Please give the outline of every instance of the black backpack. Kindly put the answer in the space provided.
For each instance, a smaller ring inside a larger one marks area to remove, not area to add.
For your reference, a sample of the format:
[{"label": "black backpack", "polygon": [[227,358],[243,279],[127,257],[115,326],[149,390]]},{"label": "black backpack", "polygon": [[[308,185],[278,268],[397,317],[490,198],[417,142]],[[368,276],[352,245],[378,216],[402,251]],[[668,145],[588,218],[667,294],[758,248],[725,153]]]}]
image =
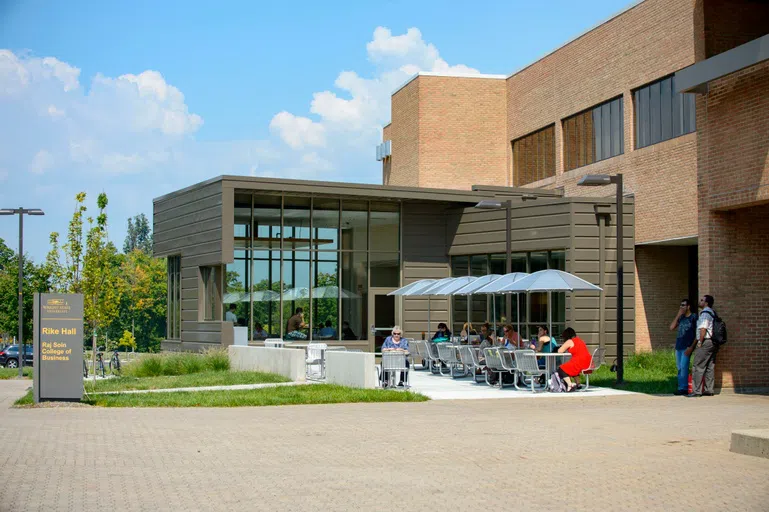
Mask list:
[{"label": "black backpack", "polygon": [[712,315],[713,320],[713,324],[711,340],[716,347],[721,346],[727,342],[727,329],[725,324],[721,318],[713,310],[713,314],[709,311],[703,311],[703,313],[707,313]]}]

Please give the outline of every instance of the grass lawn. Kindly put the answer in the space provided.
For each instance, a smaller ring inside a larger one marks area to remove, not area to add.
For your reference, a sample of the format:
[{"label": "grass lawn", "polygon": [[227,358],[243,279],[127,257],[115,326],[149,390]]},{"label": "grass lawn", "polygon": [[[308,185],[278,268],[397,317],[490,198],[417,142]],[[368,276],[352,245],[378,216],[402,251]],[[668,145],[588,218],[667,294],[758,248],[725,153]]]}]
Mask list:
[{"label": "grass lawn", "polygon": [[652,352],[644,352],[632,355],[625,361],[624,374],[625,385],[616,387],[616,373],[610,372],[611,360],[590,377],[590,385],[616,388],[625,390],[650,394],[672,394],[677,388],[677,371],[675,361],[675,353],[671,350],[659,350]]},{"label": "grass lawn", "polygon": [[[252,390],[179,392],[106,395],[91,395],[84,403],[105,407],[229,407],[348,403],[373,402],[419,402],[429,400],[426,396],[406,391],[371,389],[360,389],[328,384],[313,384],[307,385],[281,387]],[[19,400],[14,405],[28,405],[33,403],[31,391]]]},{"label": "grass lawn", "polygon": [[87,392],[99,392],[133,390],[166,389],[188,387],[196,387],[226,385],[271,383],[287,382],[290,380],[277,374],[249,371],[207,371],[185,375],[146,377],[140,378],[129,376],[124,376],[102,380],[97,380],[95,388],[92,379],[85,380],[85,388]]},{"label": "grass lawn", "polygon": [[[10,379],[18,377],[18,368],[0,368],[0,380]],[[25,366],[23,369],[23,377],[31,379],[32,375],[33,368]]]}]

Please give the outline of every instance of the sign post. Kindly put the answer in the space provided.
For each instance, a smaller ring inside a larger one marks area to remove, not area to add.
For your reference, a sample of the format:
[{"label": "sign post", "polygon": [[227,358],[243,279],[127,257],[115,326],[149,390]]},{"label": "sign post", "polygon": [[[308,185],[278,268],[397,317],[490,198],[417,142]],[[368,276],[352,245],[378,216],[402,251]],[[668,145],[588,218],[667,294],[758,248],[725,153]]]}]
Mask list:
[{"label": "sign post", "polygon": [[35,404],[41,401],[80,401],[83,394],[83,294],[45,294],[35,293],[34,298],[34,378],[33,392]]}]

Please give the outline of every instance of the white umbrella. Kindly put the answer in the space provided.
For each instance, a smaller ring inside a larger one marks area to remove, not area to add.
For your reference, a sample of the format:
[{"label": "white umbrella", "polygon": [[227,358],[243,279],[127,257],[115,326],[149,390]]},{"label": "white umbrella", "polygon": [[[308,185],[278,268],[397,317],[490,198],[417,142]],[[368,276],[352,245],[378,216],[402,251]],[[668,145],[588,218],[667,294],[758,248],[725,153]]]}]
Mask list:
[{"label": "white umbrella", "polygon": [[247,295],[242,292],[229,292],[224,294],[222,300],[224,304],[230,304],[240,302],[242,302],[244,295],[247,297]]},{"label": "white umbrella", "polygon": [[601,288],[585,280],[566,272],[553,269],[549,269],[533,273],[504,287],[499,291],[514,292],[548,292],[548,321],[552,337],[552,308],[551,293],[554,291],[558,292],[575,291],[602,291]]},{"label": "white umbrella", "polygon": [[308,299],[310,291],[308,287],[297,287],[285,291],[282,296],[283,301],[293,301],[303,299]]},{"label": "white umbrella", "polygon": [[424,279],[422,280],[416,281],[402,287],[387,294],[389,296],[406,296],[431,286],[436,283],[436,279]]},{"label": "white umbrella", "polygon": [[[502,276],[486,285],[476,290],[474,293],[482,293],[494,295],[504,293],[511,293],[504,289],[506,287],[529,275],[529,274],[522,272],[513,272]],[[519,298],[516,302],[517,318],[517,324],[519,336],[521,336],[520,321],[520,302]],[[493,316],[495,334],[496,336],[496,325],[495,300],[493,300]]]},{"label": "white umbrella", "polygon": [[[332,299],[339,298],[340,289],[336,286],[323,286],[317,287],[312,289],[312,295],[314,299]],[[359,295],[349,291],[342,289],[341,292],[341,297],[346,299],[353,298],[359,298]]]},{"label": "white umbrella", "polygon": [[[255,302],[280,301],[280,294],[271,290],[259,290],[251,293],[251,299]],[[248,300],[248,296],[249,295],[245,294],[244,301]]]}]

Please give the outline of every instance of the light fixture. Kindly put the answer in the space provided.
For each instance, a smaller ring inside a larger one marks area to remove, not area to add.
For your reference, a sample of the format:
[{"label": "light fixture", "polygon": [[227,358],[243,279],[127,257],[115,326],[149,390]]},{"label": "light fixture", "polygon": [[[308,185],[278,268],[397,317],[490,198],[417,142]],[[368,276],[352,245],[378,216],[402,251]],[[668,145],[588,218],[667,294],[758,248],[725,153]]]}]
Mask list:
[{"label": "light fixture", "polygon": [[503,207],[503,205],[500,201],[490,200],[482,200],[476,204],[474,208],[485,209],[499,209]]},{"label": "light fixture", "polygon": [[604,174],[598,174],[594,175],[586,175],[581,178],[580,179],[577,184],[579,186],[603,186],[608,185],[612,183],[612,177],[608,175]]}]

